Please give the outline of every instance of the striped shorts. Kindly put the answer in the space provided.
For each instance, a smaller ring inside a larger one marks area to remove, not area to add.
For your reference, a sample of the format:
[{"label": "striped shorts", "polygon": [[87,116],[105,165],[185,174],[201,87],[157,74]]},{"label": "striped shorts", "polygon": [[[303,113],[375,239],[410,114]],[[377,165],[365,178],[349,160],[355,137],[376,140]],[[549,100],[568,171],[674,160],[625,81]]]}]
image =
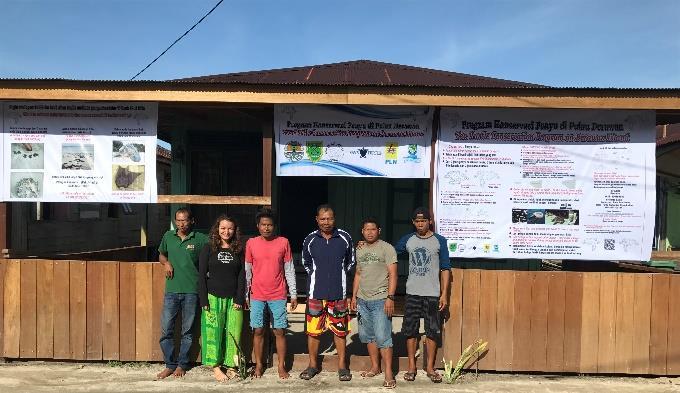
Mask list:
[{"label": "striped shorts", "polygon": [[441,342],[442,320],[441,314],[439,310],[439,298],[435,297],[412,295],[407,294],[405,298],[405,306],[404,315],[401,332],[408,338],[419,337],[420,319],[423,318],[425,327],[425,336],[439,343]]}]

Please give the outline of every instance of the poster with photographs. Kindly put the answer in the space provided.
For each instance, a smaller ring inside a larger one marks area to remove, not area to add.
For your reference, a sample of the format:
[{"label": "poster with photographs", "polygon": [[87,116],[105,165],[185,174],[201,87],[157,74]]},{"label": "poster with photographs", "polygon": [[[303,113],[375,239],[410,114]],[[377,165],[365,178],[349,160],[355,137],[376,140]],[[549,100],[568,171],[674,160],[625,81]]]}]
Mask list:
[{"label": "poster with photographs", "polygon": [[2,180],[3,200],[12,201],[145,203],[152,203],[157,201],[156,171],[157,103],[91,102],[66,102],[53,101],[49,102],[3,102],[0,120],[3,132],[1,164],[4,170]]},{"label": "poster with photographs", "polygon": [[435,206],[438,232],[447,238],[451,257],[492,258],[531,258],[597,260],[648,260],[651,254],[655,214],[655,111],[455,108],[444,108],[441,112],[441,126],[437,152]]}]

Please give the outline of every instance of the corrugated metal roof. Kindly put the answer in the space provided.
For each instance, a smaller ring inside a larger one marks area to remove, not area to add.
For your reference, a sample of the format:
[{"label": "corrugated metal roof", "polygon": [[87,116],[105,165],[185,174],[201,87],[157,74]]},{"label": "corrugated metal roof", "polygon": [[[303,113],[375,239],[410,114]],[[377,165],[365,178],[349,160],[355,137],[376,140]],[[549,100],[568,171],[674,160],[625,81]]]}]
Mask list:
[{"label": "corrugated metal roof", "polygon": [[541,85],[445,71],[366,60],[359,60],[346,62],[289,68],[223,74],[176,79],[181,82],[228,83],[299,85],[355,86],[399,86],[496,88],[516,87],[547,87]]}]

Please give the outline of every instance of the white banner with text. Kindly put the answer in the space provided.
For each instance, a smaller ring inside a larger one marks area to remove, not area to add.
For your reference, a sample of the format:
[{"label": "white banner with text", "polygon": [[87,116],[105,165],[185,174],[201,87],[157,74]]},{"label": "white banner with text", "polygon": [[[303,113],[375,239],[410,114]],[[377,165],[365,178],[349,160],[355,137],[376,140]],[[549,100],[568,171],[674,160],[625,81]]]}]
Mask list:
[{"label": "white banner with text", "polygon": [[137,102],[133,103],[113,102],[67,102],[52,101],[48,102],[3,102],[4,117],[2,121],[3,139],[2,153],[3,177],[3,200],[9,201],[149,203],[157,202],[156,167],[157,120],[158,103]]},{"label": "white banner with text", "polygon": [[655,182],[656,178],[655,151],[655,111],[453,108],[442,108],[441,127],[437,150],[435,206],[436,230],[447,238],[451,257],[571,259],[588,260],[649,260],[651,253],[655,219]]},{"label": "white banner with text", "polygon": [[432,107],[399,107],[331,105],[327,106],[307,105],[275,105],[276,176],[329,176],[411,178],[430,178],[430,150],[432,131]]}]

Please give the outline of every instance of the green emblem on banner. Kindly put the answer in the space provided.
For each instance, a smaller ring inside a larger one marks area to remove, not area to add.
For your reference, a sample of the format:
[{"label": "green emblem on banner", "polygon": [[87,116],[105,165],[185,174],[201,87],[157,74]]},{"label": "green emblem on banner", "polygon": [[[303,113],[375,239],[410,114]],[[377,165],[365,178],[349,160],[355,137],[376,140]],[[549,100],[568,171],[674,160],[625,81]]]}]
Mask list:
[{"label": "green emblem on banner", "polygon": [[309,158],[312,162],[316,162],[320,161],[323,155],[324,147],[322,141],[306,141],[306,153]]}]

